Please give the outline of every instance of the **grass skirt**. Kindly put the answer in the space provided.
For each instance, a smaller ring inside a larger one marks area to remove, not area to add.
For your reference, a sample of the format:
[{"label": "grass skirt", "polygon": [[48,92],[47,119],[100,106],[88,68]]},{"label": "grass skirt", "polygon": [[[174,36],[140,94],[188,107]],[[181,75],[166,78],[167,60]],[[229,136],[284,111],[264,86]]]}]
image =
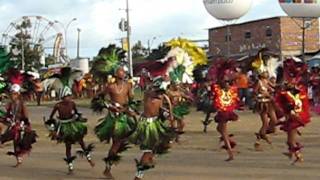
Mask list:
[{"label": "grass skirt", "polygon": [[32,127],[28,125],[24,125],[23,127],[24,129],[22,132],[22,126],[19,124],[21,123],[16,123],[16,124],[7,129],[7,130],[2,136],[1,134],[0,140],[1,144],[11,141],[13,141],[14,147],[14,152],[9,155],[21,156],[30,152],[32,148],[32,143],[33,145],[36,141],[37,135],[35,131],[30,128]]},{"label": "grass skirt", "polygon": [[170,142],[174,137],[175,136],[174,131],[169,128],[166,124],[157,118],[149,118],[141,117],[137,125],[135,132],[131,135],[130,140],[133,144],[140,145],[140,149],[143,150],[150,150],[154,152],[154,153],[161,154],[167,152],[167,151],[170,147]]},{"label": "grass skirt", "polygon": [[134,120],[123,113],[121,113],[118,115],[114,114],[116,113],[109,112],[107,116],[104,118],[99,120],[99,124],[96,126],[94,130],[96,135],[99,139],[101,142],[105,141],[109,143],[111,138],[119,139],[120,140],[129,137],[134,130],[136,125]]},{"label": "grass skirt", "polygon": [[59,142],[61,142],[73,144],[82,140],[87,133],[87,127],[84,122],[77,120],[72,119],[68,120],[59,120],[56,129],[56,138],[53,139],[55,139]]},{"label": "grass skirt", "polygon": [[189,106],[187,104],[183,103],[181,104],[180,104],[174,107],[173,110],[173,114],[179,119],[183,119],[184,117],[185,116],[189,114],[190,113]]}]

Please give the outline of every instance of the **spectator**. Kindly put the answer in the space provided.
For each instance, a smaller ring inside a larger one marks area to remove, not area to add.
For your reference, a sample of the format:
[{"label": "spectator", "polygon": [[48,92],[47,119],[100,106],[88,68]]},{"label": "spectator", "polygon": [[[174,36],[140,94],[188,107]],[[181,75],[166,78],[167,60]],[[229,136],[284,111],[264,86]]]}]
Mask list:
[{"label": "spectator", "polygon": [[249,80],[247,75],[242,69],[238,68],[237,67],[237,72],[238,72],[236,80],[236,84],[239,90],[240,106],[244,107],[242,106],[246,105],[249,106],[249,104],[248,100],[249,100],[248,96]]}]

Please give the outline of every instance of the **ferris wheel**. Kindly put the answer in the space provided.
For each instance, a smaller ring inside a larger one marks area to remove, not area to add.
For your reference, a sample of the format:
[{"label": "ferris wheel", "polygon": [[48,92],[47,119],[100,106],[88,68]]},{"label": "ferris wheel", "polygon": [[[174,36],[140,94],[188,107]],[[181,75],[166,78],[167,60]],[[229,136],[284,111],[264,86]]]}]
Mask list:
[{"label": "ferris wheel", "polygon": [[[68,59],[64,54],[65,45],[64,41],[63,32],[63,28],[60,26],[58,21],[51,21],[41,16],[24,16],[11,23],[2,34],[1,40],[0,42],[2,46],[10,47],[12,42],[20,39],[16,35],[21,32],[29,35],[28,40],[29,44],[33,47],[41,47],[44,53],[52,54],[56,58],[56,62],[67,63]],[[23,24],[23,29],[22,27]]]}]

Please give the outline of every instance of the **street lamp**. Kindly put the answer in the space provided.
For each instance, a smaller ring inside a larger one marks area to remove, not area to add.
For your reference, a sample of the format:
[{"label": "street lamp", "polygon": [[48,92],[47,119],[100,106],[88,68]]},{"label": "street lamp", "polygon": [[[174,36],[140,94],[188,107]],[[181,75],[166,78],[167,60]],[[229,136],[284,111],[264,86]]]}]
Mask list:
[{"label": "street lamp", "polygon": [[78,33],[77,46],[77,59],[81,58],[80,57],[80,35],[81,29],[79,28],[77,28]]},{"label": "street lamp", "polygon": [[62,26],[62,27],[64,31],[65,45],[65,53],[66,57],[68,57],[68,53],[67,49],[68,49],[67,32],[69,27],[70,27],[71,23],[77,20],[77,18],[74,18],[72,19],[68,22],[66,26],[64,26],[64,24],[59,21],[57,21],[57,20],[53,22],[58,23]]},{"label": "street lamp", "polygon": [[151,47],[155,39],[156,41],[157,37],[152,37],[151,42],[149,38],[148,43],[148,52],[150,56],[151,53]]}]

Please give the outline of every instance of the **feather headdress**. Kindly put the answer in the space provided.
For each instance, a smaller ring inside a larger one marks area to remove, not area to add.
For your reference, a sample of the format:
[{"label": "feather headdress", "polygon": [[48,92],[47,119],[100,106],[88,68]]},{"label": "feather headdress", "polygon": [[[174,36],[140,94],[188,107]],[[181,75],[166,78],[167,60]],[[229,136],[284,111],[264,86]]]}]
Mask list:
[{"label": "feather headdress", "polygon": [[123,69],[129,69],[127,68],[127,64],[124,60],[125,56],[125,51],[120,48],[119,48],[114,45],[110,45],[106,48],[102,48],[99,52],[97,57],[95,57],[90,73],[93,74],[94,78],[99,81],[103,83],[104,82],[108,79],[108,76],[113,76],[117,68],[121,66],[125,68]]},{"label": "feather headdress", "polygon": [[207,58],[204,50],[196,45],[196,44],[186,39],[179,38],[177,39],[173,39],[166,43],[166,45],[172,49],[169,52],[166,57],[175,57],[176,63],[169,70],[169,74],[172,81],[176,83],[192,83],[193,81],[193,71],[195,66],[207,64]]},{"label": "feather headdress", "polygon": [[272,77],[276,77],[277,79],[277,70],[281,65],[281,61],[278,60],[280,59],[270,56],[269,57],[269,58],[264,60],[262,57],[262,53],[260,51],[257,56],[255,58],[251,65],[252,65],[253,69],[254,69],[260,74],[264,72],[268,72],[269,76]]},{"label": "feather headdress", "polygon": [[303,84],[303,78],[306,73],[307,73],[308,67],[304,62],[293,60],[295,59],[291,58],[284,61],[284,79],[287,83],[299,85],[297,84]]},{"label": "feather headdress", "polygon": [[213,63],[209,69],[208,73],[207,78],[215,83],[219,83],[224,80],[232,80],[235,78],[235,74],[236,70],[235,61],[231,60],[218,59],[215,63]]},{"label": "feather headdress", "polygon": [[21,89],[22,83],[23,85],[24,78],[22,74],[19,70],[12,68],[13,69],[9,69],[5,74],[5,78],[6,76],[7,81],[10,85],[10,91],[19,93]]}]

